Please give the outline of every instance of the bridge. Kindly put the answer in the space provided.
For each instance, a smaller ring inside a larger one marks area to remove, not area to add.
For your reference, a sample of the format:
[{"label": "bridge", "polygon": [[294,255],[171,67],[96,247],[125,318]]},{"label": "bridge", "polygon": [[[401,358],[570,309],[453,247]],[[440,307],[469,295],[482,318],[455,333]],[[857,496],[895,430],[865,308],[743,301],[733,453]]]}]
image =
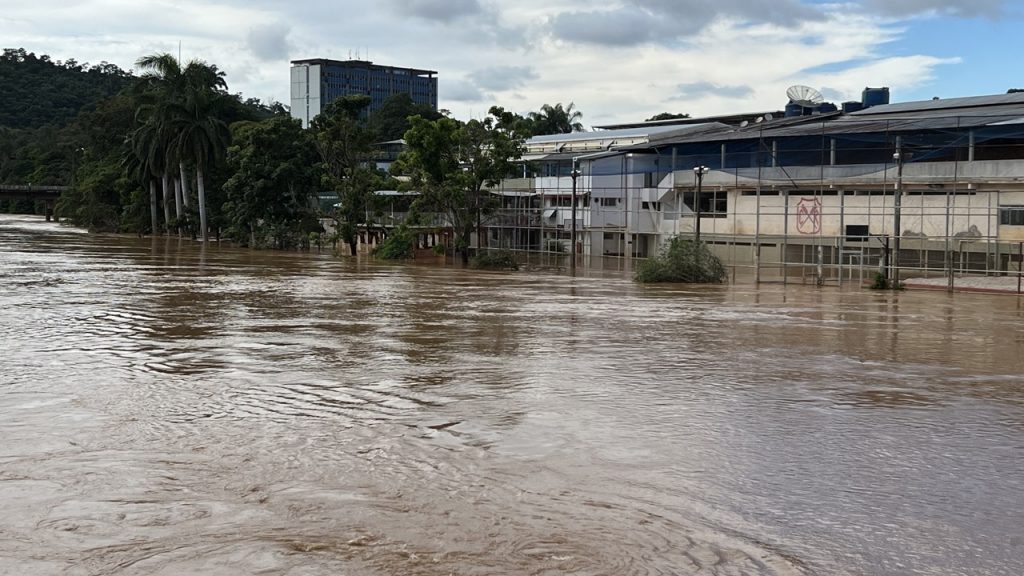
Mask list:
[{"label": "bridge", "polygon": [[16,185],[0,184],[0,199],[15,200],[43,201],[45,204],[45,210],[46,220],[49,221],[54,217],[54,205],[56,201],[64,191],[72,189],[68,186],[44,185]]}]

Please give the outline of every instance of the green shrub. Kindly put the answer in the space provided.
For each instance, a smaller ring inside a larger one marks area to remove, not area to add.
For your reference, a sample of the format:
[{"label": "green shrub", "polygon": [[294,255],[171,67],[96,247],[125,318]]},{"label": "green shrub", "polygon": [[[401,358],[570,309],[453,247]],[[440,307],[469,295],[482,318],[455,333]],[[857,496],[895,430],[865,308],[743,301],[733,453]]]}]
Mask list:
[{"label": "green shrub", "polygon": [[435,244],[432,249],[435,254],[439,256],[446,255],[447,251],[445,244]]},{"label": "green shrub", "polygon": [[884,274],[880,272],[876,272],[874,275],[873,281],[869,288],[876,290],[885,290],[889,288],[889,283],[888,279]]},{"label": "green shrub", "polygon": [[402,225],[397,228],[373,251],[373,255],[378,258],[386,260],[393,260],[412,259],[414,255],[413,250],[413,239],[412,235],[406,226]]},{"label": "green shrub", "polygon": [[486,251],[480,252],[471,260],[470,265],[473,269],[494,270],[518,270],[519,268],[515,255],[511,251],[505,250],[499,250],[495,251]]},{"label": "green shrub", "polygon": [[635,275],[637,281],[645,283],[669,282],[688,283],[724,283],[727,277],[726,269],[719,258],[713,254],[705,244],[675,236],[662,246],[657,256],[650,258],[639,265]]}]

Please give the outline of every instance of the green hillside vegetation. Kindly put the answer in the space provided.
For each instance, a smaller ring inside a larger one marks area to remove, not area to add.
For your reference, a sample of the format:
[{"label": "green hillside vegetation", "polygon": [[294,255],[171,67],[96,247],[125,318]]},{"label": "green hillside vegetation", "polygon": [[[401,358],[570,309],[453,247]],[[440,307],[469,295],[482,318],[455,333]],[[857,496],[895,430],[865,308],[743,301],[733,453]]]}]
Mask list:
[{"label": "green hillside vegetation", "polygon": [[[413,103],[408,95],[395,95],[372,115],[367,115],[368,96],[349,96],[334,101],[304,130],[281,103],[267,104],[229,92],[228,78],[216,65],[199,60],[181,61],[166,52],[139,57],[132,73],[107,63],[89,65],[70,60],[62,62],[21,49],[6,49],[0,61],[0,185],[69,185],[55,206],[57,216],[89,230],[170,235],[201,240],[228,239],[248,247],[290,249],[326,240],[341,252],[355,254],[359,231],[381,226],[384,208],[374,190],[416,190],[420,193],[408,208],[411,214],[442,214],[451,225],[453,245],[447,247],[468,263],[472,236],[479,233],[480,222],[498,208],[486,189],[511,174],[519,174],[523,139],[535,135],[583,130],[580,111],[560,103],[522,115],[494,106],[487,118],[461,122],[444,111]],[[381,157],[380,143],[405,139],[405,150],[391,166],[393,175],[377,169],[375,159]],[[0,211],[41,213],[47,208],[39,201],[0,201]],[[334,234],[326,235],[320,223],[332,219]]]},{"label": "green hillside vegetation", "polygon": [[104,62],[94,65],[79,63],[72,59],[62,62],[53,60],[48,56],[35,54],[22,49],[4,49],[0,61],[0,126],[17,129],[36,128],[47,125],[64,126],[76,117],[79,113],[116,94],[131,84],[133,76],[115,65]]}]

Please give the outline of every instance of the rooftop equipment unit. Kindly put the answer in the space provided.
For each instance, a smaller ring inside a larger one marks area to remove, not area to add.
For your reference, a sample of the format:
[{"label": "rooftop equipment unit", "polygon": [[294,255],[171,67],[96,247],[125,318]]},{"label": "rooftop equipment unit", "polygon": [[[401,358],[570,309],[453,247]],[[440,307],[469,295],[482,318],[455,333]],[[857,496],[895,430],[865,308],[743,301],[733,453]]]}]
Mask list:
[{"label": "rooftop equipment unit", "polygon": [[820,92],[813,88],[803,85],[795,85],[788,88],[786,92],[790,102],[785,106],[785,117],[793,117],[813,114],[825,100]]},{"label": "rooftop equipment unit", "polygon": [[784,113],[785,117],[796,117],[804,115],[804,107],[796,103],[790,102],[785,106]]},{"label": "rooftop equipment unit", "polygon": [[890,104],[890,95],[888,87],[875,88],[865,87],[865,88],[862,94],[862,103],[864,108],[868,108],[874,106]]},{"label": "rooftop equipment unit", "polygon": [[863,109],[864,105],[859,101],[848,101],[842,103],[842,111],[844,114],[858,111]]}]

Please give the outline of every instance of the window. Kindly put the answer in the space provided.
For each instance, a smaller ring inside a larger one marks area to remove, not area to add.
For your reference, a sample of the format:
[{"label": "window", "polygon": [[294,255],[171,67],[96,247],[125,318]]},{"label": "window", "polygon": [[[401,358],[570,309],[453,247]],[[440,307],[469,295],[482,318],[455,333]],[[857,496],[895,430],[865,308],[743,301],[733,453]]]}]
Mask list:
[{"label": "window", "polygon": [[[702,217],[711,218],[726,218],[728,210],[728,194],[725,192],[701,192],[700,199],[700,209]],[[691,191],[683,193],[683,199],[686,206],[691,210],[695,211],[694,202],[695,192]]]},{"label": "window", "polygon": [[661,211],[661,202],[650,202],[644,201],[641,206],[643,210]]},{"label": "window", "polygon": [[597,198],[598,202],[599,202],[599,206],[604,207],[612,207],[617,206],[618,202],[618,198]]},{"label": "window", "polygon": [[1001,206],[999,209],[999,221],[1000,225],[1017,226],[1024,226],[1024,206]]}]

